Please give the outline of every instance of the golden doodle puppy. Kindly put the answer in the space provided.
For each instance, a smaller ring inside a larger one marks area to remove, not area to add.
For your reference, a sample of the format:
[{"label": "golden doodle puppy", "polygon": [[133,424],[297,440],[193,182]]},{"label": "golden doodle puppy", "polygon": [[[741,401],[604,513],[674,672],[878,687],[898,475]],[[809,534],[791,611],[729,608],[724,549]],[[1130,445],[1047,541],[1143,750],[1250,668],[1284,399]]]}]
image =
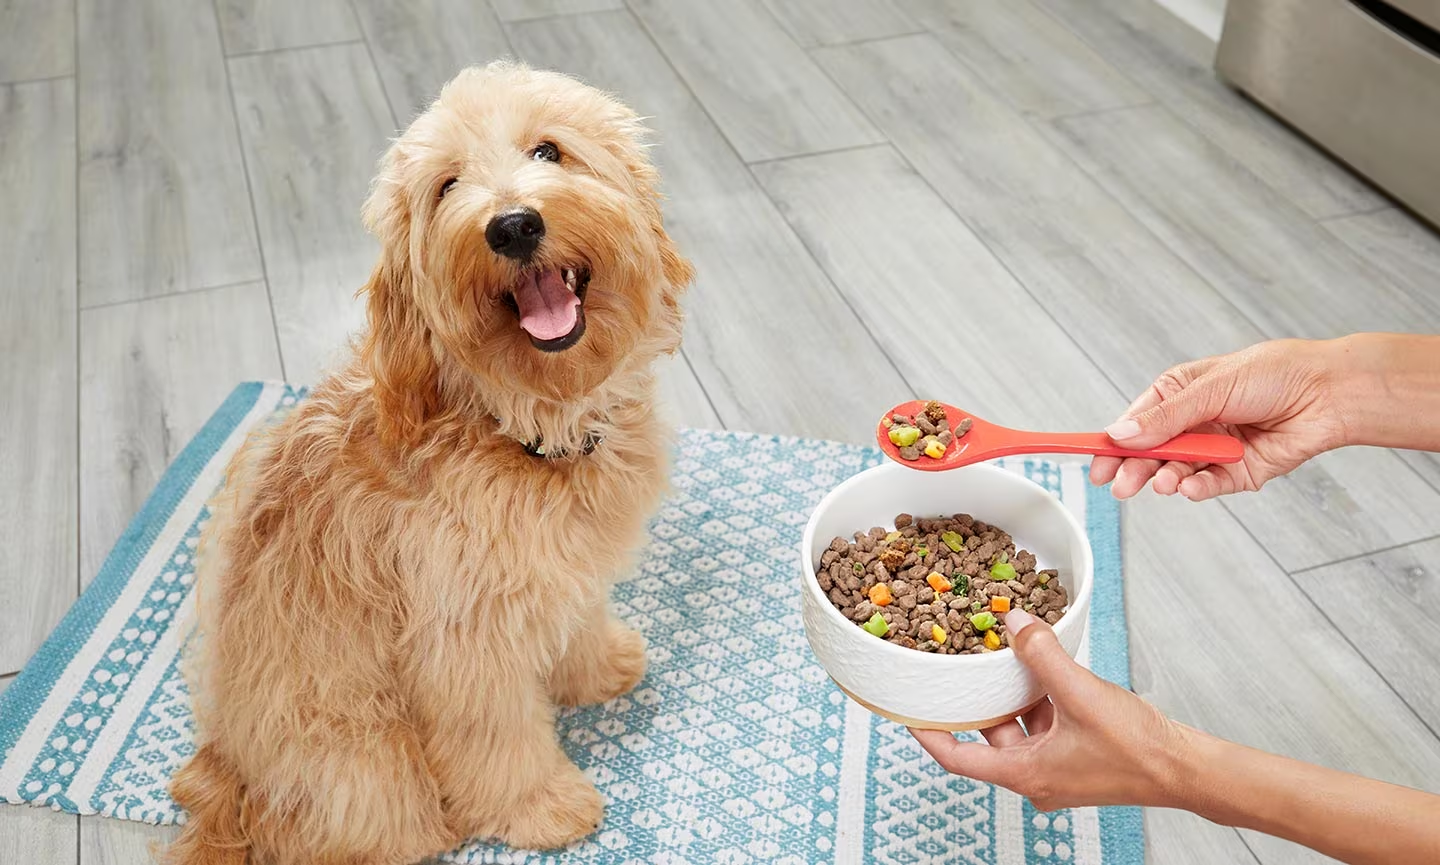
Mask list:
[{"label": "golden doodle puppy", "polygon": [[197,630],[187,656],[200,748],[173,780],[173,795],[191,816],[168,861],[193,865],[406,865],[479,836],[526,848],[554,848],[588,835],[601,822],[603,798],[557,744],[554,707],[602,702],[631,690],[645,672],[644,641],[607,612],[608,589],[630,566],[666,484],[669,429],[655,417],[652,362],[680,344],[680,297],[693,273],[663,230],[656,173],[646,156],[642,124],[628,108],[571,78],[507,63],[462,71],[386,153],[364,216],[384,248],[367,288],[368,329],[354,357],[275,427],[256,435],[234,459],[201,546]]}]

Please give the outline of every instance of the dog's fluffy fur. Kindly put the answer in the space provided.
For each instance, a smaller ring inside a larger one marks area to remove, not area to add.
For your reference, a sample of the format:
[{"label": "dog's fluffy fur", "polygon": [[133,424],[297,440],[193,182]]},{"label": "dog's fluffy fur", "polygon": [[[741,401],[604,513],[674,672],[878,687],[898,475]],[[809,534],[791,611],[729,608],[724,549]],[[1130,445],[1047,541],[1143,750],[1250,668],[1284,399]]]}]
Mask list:
[{"label": "dog's fluffy fur", "polygon": [[[665,484],[668,430],[654,415],[653,360],[678,348],[681,326],[678,298],[693,276],[662,228],[656,175],[645,154],[642,125],[630,109],[571,78],[505,63],[463,71],[390,148],[365,211],[366,223],[382,242],[382,256],[367,287],[369,328],[350,363],[321,383],[283,422],[253,438],[235,458],[200,549],[197,630],[188,659],[200,749],[174,779],[173,794],[191,815],[168,859],[186,865],[401,865],[444,851],[471,837],[491,837],[522,848],[554,848],[592,833],[602,818],[602,798],[556,743],[555,706],[601,702],[632,689],[645,671],[643,639],[606,612],[608,588],[629,566]],[[507,295],[522,277],[522,266],[489,250],[484,231],[493,214],[516,205],[540,211],[548,231],[528,268],[588,268],[584,337],[568,351],[542,352],[522,330]],[[541,439],[570,458],[536,459],[518,442]],[[559,163],[532,158],[540,141],[558,146]],[[578,455],[589,432],[604,436],[593,455]]]}]

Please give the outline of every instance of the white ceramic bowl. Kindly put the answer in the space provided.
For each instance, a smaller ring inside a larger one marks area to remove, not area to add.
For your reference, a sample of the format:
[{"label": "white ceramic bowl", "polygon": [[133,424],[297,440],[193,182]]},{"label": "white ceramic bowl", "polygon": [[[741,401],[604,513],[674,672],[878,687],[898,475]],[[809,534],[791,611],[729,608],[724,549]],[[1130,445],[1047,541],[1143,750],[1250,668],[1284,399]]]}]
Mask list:
[{"label": "white ceramic bowl", "polygon": [[811,648],[831,677],[849,696],[873,712],[910,727],[959,731],[993,726],[1026,711],[1043,696],[1039,685],[1009,649],[978,655],[938,655],[907,649],[877,638],[843,617],[821,590],[814,574],[822,554],[836,536],[852,539],[854,532],[878,526],[892,530],[894,517],[902,512],[925,518],[965,513],[1010,533],[1018,547],[1036,554],[1039,568],[1056,568],[1069,594],[1070,607],[1054,628],[1063,648],[1074,658],[1086,634],[1093,579],[1093,554],[1085,530],[1057,498],[1030,480],[995,466],[980,464],[943,472],[920,472],[890,462],[848,478],[817,505],[804,532],[799,563],[803,622]]}]

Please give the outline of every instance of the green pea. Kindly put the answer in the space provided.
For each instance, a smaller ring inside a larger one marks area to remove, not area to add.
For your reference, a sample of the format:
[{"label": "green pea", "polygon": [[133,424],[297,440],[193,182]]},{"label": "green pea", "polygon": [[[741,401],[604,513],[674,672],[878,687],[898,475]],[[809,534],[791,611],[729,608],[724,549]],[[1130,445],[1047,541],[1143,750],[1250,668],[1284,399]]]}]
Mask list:
[{"label": "green pea", "polygon": [[998,562],[991,568],[990,573],[991,577],[996,580],[1004,581],[1015,580],[1017,573],[1014,566],[1006,562]]},{"label": "green pea", "polygon": [[891,442],[899,447],[908,447],[914,445],[921,435],[920,431],[917,427],[909,426],[894,426],[889,431],[888,436]]}]

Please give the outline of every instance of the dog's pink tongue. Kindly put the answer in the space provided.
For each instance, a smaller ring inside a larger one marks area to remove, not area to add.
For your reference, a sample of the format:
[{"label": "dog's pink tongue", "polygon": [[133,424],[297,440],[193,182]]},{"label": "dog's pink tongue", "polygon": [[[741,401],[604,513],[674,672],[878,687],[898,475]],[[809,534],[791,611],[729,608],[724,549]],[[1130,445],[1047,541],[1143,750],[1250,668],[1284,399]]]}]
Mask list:
[{"label": "dog's pink tongue", "polygon": [[555,340],[567,335],[575,328],[580,299],[567,288],[560,270],[554,269],[542,272],[537,278],[532,272],[514,294],[519,311],[521,327],[534,338],[541,340]]}]

